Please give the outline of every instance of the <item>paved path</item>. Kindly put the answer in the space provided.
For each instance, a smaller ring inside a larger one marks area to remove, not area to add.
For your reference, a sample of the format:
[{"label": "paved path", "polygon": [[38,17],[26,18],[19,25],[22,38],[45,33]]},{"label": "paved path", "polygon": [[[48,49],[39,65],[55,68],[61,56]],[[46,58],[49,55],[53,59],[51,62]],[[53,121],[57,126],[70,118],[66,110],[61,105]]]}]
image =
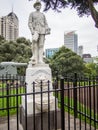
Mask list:
[{"label": "paved path", "polygon": [[[76,128],[74,129],[74,117],[70,115],[70,130],[76,130],[80,130],[80,124],[79,119],[76,119],[76,126],[75,124]],[[11,116],[10,123],[10,130],[17,130],[17,121],[15,116],[13,116],[12,118]],[[7,128],[8,124],[7,126],[7,120],[1,120],[0,118],[0,130],[8,130]],[[65,130],[69,130],[68,127],[68,114],[66,111],[65,116]],[[85,128],[85,126],[84,122],[81,122],[81,130],[85,130],[90,130],[90,128],[88,124],[86,124],[86,129]],[[19,124],[19,130],[23,130],[22,126]],[[95,130],[92,126],[91,129],[91,130]],[[97,128],[96,130],[98,130]]]}]

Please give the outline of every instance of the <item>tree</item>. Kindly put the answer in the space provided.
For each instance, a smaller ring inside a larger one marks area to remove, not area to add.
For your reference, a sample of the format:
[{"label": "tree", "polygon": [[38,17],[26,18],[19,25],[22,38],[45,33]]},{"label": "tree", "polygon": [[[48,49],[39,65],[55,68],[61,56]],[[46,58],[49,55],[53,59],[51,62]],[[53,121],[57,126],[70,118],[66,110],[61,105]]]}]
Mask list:
[{"label": "tree", "polygon": [[86,75],[90,75],[95,76],[98,74],[98,65],[95,63],[87,63],[85,64],[86,68],[86,72],[85,70]]},{"label": "tree", "polygon": [[23,43],[27,45],[30,45],[31,44],[30,40],[28,40],[24,37],[20,37],[15,41],[18,43]]},{"label": "tree", "polygon": [[19,42],[19,43],[11,41],[10,42],[6,41],[0,41],[0,62],[7,61],[22,62],[28,62],[30,57],[31,57],[32,54],[31,51],[30,43],[28,41],[28,45],[26,41],[27,41],[27,40],[23,41],[21,42],[23,43]]},{"label": "tree", "polygon": [[73,8],[77,10],[79,16],[82,16],[86,14],[87,15],[91,15],[95,23],[95,25],[98,29],[98,12],[95,7],[95,6],[93,5],[98,4],[98,0],[40,0],[43,1],[45,3],[45,7],[44,11],[46,11],[50,9],[50,8],[54,10],[60,11],[61,8],[64,8],[71,7],[71,10]]},{"label": "tree", "polygon": [[4,37],[3,38],[0,34],[0,41],[5,40]]},{"label": "tree", "polygon": [[68,49],[64,46],[63,46],[59,49],[60,50],[56,52],[50,60],[48,60],[49,63],[52,70],[53,75],[55,76],[58,70],[58,74],[64,76],[66,76],[66,74],[72,74],[74,73],[83,74],[85,66],[83,61],[82,58],[75,53]]},{"label": "tree", "polygon": [[[28,63],[29,59],[32,55],[30,44],[31,44],[29,39],[28,41],[27,39],[22,37],[23,38],[18,38],[17,41],[18,42],[10,41],[9,42],[5,40],[1,37],[0,38],[0,62],[11,62],[9,61],[20,62],[20,63],[23,62]],[[24,74],[25,72],[25,67],[18,67],[18,74]]]}]

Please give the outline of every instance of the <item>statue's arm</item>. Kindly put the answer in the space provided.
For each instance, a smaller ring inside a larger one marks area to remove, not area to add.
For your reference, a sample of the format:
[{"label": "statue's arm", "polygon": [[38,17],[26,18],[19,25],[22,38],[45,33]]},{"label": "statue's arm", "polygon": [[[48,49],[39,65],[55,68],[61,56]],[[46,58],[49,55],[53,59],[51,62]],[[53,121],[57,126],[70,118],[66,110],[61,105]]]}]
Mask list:
[{"label": "statue's arm", "polygon": [[45,15],[44,18],[46,28],[49,28],[48,25]]},{"label": "statue's arm", "polygon": [[49,27],[45,16],[44,15],[45,22],[46,34],[50,34],[50,30],[51,30]]},{"label": "statue's arm", "polygon": [[28,22],[28,26],[30,30],[32,35],[34,34],[33,25],[33,15],[32,12],[29,16]]}]

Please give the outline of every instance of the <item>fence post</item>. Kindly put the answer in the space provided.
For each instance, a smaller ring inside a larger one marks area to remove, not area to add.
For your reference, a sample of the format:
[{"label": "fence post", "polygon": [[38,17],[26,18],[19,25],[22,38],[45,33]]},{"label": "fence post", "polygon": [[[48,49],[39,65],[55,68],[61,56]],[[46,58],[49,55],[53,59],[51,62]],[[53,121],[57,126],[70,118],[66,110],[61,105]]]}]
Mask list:
[{"label": "fence post", "polygon": [[27,130],[27,123],[28,125],[27,120],[27,83],[25,83],[25,130]]},{"label": "fence post", "polygon": [[64,78],[62,77],[60,81],[61,95],[61,130],[65,130],[65,119],[64,106]]},{"label": "fence post", "polygon": [[6,90],[7,94],[6,102],[7,104],[6,103],[7,106],[7,114],[8,126],[8,130],[10,130],[10,118],[9,105],[9,84],[7,80],[6,81],[6,88],[7,92]]},{"label": "fence post", "polygon": [[74,77],[73,88],[74,100],[74,117],[77,118],[77,74],[75,72]]},{"label": "fence post", "polygon": [[19,113],[18,108],[18,101],[19,103],[18,96],[19,98],[18,93],[18,89],[19,85],[18,82],[18,78],[17,76],[16,88],[16,95],[17,93],[16,98],[16,109],[17,121],[17,130],[19,130],[19,118],[18,111]]},{"label": "fence post", "polygon": [[[56,73],[56,81],[55,90],[58,89],[58,70]],[[58,91],[56,91],[56,96],[58,99]]]},{"label": "fence post", "polygon": [[56,73],[56,81],[57,85],[56,83],[56,89],[58,89],[58,70]]}]

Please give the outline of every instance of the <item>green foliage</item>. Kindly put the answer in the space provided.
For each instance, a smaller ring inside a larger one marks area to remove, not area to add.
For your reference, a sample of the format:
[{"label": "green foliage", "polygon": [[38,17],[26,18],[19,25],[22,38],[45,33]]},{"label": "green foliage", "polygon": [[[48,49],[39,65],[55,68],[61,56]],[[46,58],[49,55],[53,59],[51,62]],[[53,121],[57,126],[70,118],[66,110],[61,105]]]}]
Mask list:
[{"label": "green foliage", "polygon": [[85,65],[86,67],[85,74],[88,75],[96,76],[98,73],[98,65],[95,63],[86,63]]},{"label": "green foliage", "polygon": [[6,40],[4,38],[4,36],[3,38],[0,34],[0,41]]},{"label": "green foliage", "polygon": [[75,53],[68,49],[64,46],[63,46],[59,49],[60,50],[56,52],[50,60],[49,65],[50,63],[50,67],[52,68],[53,75],[55,76],[56,74],[54,73],[58,71],[58,74],[64,76],[66,76],[66,74],[73,74],[71,73],[83,74],[85,66],[83,61],[82,58]]},{"label": "green foliage", "polygon": [[9,41],[11,42],[6,41],[2,40],[4,41],[0,40],[0,62],[7,61],[5,62],[9,61],[22,62],[28,62],[30,57],[31,57],[31,49],[30,44],[31,44],[29,40],[26,40],[26,39],[22,37],[23,38],[19,38],[18,37],[17,42]]},{"label": "green foliage", "polygon": [[16,42],[21,44],[22,43],[27,44],[25,45],[30,45],[31,43],[29,39],[28,41],[25,37],[21,37],[17,39]]}]

